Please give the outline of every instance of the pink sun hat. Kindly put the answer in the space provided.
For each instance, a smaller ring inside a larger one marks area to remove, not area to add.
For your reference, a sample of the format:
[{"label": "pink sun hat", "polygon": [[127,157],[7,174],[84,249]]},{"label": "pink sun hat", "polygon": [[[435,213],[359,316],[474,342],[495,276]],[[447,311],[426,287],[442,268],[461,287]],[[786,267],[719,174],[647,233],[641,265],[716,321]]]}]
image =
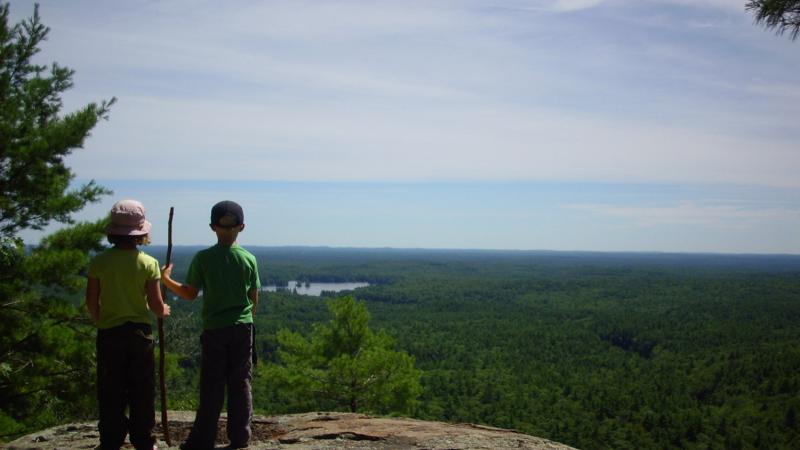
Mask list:
[{"label": "pink sun hat", "polygon": [[149,234],[151,229],[151,223],[145,219],[145,209],[141,202],[134,200],[123,200],[114,204],[110,213],[110,222],[106,229],[107,234],[121,236],[139,236]]}]

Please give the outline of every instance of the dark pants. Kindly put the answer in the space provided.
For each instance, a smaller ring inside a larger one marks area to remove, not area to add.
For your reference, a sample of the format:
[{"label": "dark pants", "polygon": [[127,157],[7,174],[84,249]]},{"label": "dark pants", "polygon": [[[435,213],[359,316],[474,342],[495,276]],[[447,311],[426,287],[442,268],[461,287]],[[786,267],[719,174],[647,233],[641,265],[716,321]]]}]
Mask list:
[{"label": "dark pants", "polygon": [[227,403],[228,420],[227,425],[227,432],[230,443],[235,447],[242,447],[248,445],[251,435],[252,401],[251,391],[253,326],[249,324],[238,324],[233,326],[203,331],[201,336],[202,354],[200,390],[200,402],[194,424],[185,444],[185,448],[198,449],[209,449],[214,448],[218,421],[225,397],[226,387],[228,396]]},{"label": "dark pants", "polygon": [[[155,442],[153,431],[155,424],[154,402],[155,398],[154,361],[153,355],[154,341],[150,325],[129,322],[120,326],[98,331],[96,343],[97,357],[97,383],[100,418],[99,423],[100,441],[102,450],[118,449],[123,445],[126,435],[130,433],[130,441],[137,450],[151,450]],[[130,418],[125,415],[126,406],[129,410]]]}]

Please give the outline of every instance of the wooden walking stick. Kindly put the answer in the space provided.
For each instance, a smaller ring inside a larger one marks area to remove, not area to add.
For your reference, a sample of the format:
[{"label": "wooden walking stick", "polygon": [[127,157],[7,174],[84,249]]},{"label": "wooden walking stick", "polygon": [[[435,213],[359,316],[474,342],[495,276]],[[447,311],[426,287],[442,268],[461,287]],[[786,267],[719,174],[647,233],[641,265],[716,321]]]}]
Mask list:
[{"label": "wooden walking stick", "polygon": [[[167,394],[165,378],[165,352],[164,329],[163,318],[157,318],[159,341],[159,368],[160,390],[161,414],[162,429],[164,435],[164,439],[168,446],[172,447],[171,439],[169,433],[169,428],[167,412]],[[166,267],[171,263],[172,249],[172,227],[174,207],[170,207],[168,223],[168,241],[166,259]],[[162,285],[162,298],[166,302],[166,288]]]}]

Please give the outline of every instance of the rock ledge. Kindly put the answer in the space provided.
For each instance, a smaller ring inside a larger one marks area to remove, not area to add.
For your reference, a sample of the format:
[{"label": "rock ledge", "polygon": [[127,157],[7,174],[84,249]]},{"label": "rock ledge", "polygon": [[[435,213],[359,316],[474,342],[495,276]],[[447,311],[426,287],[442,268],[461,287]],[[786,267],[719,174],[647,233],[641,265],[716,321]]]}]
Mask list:
[{"label": "rock ledge", "polygon": [[[248,449],[255,450],[284,449],[291,450],[384,449],[400,450],[493,449],[568,450],[572,447],[509,430],[471,424],[451,424],[400,418],[385,418],[353,413],[316,412],[299,414],[274,416],[255,416],[253,422],[253,441]],[[93,449],[99,444],[96,423],[92,422],[59,426],[28,435],[7,444],[4,448],[11,450]],[[194,418],[194,412],[172,411],[168,414],[173,447],[167,447],[158,424],[158,444],[161,449],[178,449],[178,445],[188,433]],[[218,432],[218,448],[223,448],[226,421],[223,415]]]}]

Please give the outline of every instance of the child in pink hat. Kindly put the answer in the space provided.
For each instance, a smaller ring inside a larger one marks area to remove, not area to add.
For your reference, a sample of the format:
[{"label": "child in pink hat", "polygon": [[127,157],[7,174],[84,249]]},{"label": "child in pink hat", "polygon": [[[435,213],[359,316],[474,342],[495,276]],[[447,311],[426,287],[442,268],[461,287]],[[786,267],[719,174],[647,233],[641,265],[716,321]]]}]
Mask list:
[{"label": "child in pink hat", "polygon": [[[96,343],[97,353],[97,384],[100,415],[99,425],[101,449],[120,449],[124,443],[126,435],[130,433],[130,442],[138,450],[156,449],[153,431],[155,424],[155,410],[154,341],[151,325],[151,316],[164,317],[170,314],[170,308],[162,299],[159,283],[160,270],[158,261],[137,248],[148,243],[151,225],[145,218],[145,209],[139,201],[122,199],[113,206],[110,213],[110,222],[106,229],[108,240],[114,246],[95,256],[89,265],[86,302],[90,315],[98,330]],[[129,418],[124,412],[129,408]]]}]

